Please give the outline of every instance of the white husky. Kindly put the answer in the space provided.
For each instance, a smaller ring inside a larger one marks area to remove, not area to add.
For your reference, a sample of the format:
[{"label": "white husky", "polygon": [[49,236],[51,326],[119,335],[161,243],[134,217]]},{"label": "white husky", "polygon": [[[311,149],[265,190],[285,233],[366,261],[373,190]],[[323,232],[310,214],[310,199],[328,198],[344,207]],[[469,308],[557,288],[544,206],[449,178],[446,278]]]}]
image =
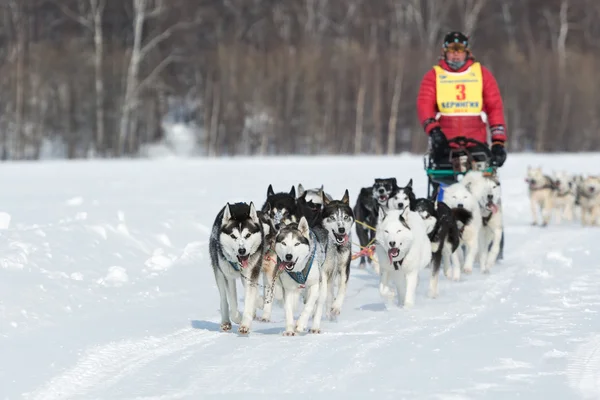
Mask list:
[{"label": "white husky", "polygon": [[528,185],[529,196],[532,215],[533,220],[532,224],[537,226],[538,209],[540,210],[542,218],[542,226],[547,226],[550,220],[552,212],[555,185],[553,181],[549,176],[545,175],[540,167],[535,168],[528,166],[525,180]]},{"label": "white husky", "polygon": [[596,176],[587,176],[581,184],[580,189],[581,220],[583,226],[592,225],[598,225],[598,221],[600,217],[600,177]]},{"label": "white husky", "polygon": [[[466,273],[471,273],[476,256],[479,250],[479,237],[483,226],[481,212],[477,200],[465,185],[462,181],[448,186],[444,190],[443,201],[452,209],[465,209],[471,213],[472,217],[466,225],[459,222],[461,233],[461,245],[465,245],[466,249],[466,253],[462,270]],[[454,266],[453,273],[453,280],[460,280],[460,270],[457,266],[458,262],[458,253],[459,249],[451,255]]]},{"label": "white husky", "polygon": [[569,222],[573,221],[574,217],[575,204],[577,195],[575,181],[574,177],[565,171],[557,172],[554,172],[553,177],[555,189],[553,199],[553,208],[556,212],[556,222],[560,223],[563,218]]},{"label": "white husky", "polygon": [[480,171],[469,171],[465,176],[461,182],[473,195],[478,203],[482,219],[482,225],[479,237],[479,246],[480,267],[482,272],[487,273],[495,264],[500,250],[500,246],[503,230],[503,215],[501,199],[501,190],[499,178],[495,176],[486,176]]},{"label": "white husky", "polygon": [[388,281],[394,280],[399,306],[403,280],[406,284],[403,306],[407,308],[414,305],[419,272],[425,268],[431,261],[431,244],[426,232],[426,227],[425,223],[419,214],[408,209],[385,211],[379,207],[379,219],[376,232],[376,251],[380,265],[380,294],[385,298],[393,297],[389,290]]}]

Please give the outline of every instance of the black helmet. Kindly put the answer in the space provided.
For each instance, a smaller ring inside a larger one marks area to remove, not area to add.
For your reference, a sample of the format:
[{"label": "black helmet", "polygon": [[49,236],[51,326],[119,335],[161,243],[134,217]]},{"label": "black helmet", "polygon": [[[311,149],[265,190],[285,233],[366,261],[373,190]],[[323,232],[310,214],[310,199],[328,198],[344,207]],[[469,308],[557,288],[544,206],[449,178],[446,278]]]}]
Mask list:
[{"label": "black helmet", "polygon": [[449,32],[444,38],[443,48],[445,49],[452,43],[456,43],[461,44],[467,49],[469,46],[469,39],[466,35],[461,32],[455,31],[451,32]]}]

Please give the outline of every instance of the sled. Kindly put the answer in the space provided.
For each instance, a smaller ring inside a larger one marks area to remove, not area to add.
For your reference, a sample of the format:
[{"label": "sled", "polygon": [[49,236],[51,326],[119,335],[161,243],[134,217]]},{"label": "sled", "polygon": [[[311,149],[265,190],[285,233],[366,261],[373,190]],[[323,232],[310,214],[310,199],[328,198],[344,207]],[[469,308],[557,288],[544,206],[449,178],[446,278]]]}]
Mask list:
[{"label": "sled", "polygon": [[[487,144],[470,138],[462,137],[458,137],[448,140],[449,145],[455,145],[455,147],[451,147],[447,159],[439,160],[436,161],[429,152],[424,155],[424,167],[428,178],[427,197],[431,199],[435,198],[439,201],[443,201],[444,186],[445,187],[457,182],[470,170],[482,171],[486,175],[496,176],[498,168],[493,161],[491,152]],[[498,260],[503,259],[504,236],[504,231],[503,229],[500,245],[500,251],[498,255]],[[474,149],[469,149],[469,144],[479,146]]]}]

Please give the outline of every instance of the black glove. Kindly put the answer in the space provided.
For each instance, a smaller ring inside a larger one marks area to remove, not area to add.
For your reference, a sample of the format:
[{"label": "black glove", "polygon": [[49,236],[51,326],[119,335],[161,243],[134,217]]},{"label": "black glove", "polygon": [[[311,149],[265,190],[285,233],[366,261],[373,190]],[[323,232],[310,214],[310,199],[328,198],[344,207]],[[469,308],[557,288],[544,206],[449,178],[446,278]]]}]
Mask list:
[{"label": "black glove", "polygon": [[438,155],[443,154],[444,150],[448,148],[449,144],[447,139],[444,134],[439,127],[434,127],[430,132],[429,136],[431,140],[431,144],[434,155]]},{"label": "black glove", "polygon": [[505,148],[503,143],[495,142],[492,146],[491,148],[492,160],[493,165],[500,167],[503,165],[506,159],[507,155]]}]

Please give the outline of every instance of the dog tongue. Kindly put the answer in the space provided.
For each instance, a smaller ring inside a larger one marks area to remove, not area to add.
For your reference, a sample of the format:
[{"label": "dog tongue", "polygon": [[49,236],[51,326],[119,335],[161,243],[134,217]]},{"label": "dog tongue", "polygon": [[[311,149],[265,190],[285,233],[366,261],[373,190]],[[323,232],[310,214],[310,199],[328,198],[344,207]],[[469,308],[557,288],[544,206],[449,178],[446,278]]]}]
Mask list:
[{"label": "dog tongue", "polygon": [[348,243],[349,237],[348,233],[347,235],[346,233],[343,238],[343,242],[342,242],[344,245]]},{"label": "dog tongue", "polygon": [[291,271],[293,268],[293,263],[289,262],[282,261],[278,266],[279,270],[286,270]]},{"label": "dog tongue", "polygon": [[490,208],[493,214],[497,213],[498,209],[497,205],[493,203],[492,203],[488,205]]},{"label": "dog tongue", "polygon": [[247,258],[242,258],[241,260],[241,264],[242,268],[247,268],[248,266],[249,259],[246,257]]},{"label": "dog tongue", "polygon": [[399,250],[395,248],[393,248],[388,250],[388,254],[390,263],[394,262],[393,261],[393,258],[398,256],[399,252]]}]

